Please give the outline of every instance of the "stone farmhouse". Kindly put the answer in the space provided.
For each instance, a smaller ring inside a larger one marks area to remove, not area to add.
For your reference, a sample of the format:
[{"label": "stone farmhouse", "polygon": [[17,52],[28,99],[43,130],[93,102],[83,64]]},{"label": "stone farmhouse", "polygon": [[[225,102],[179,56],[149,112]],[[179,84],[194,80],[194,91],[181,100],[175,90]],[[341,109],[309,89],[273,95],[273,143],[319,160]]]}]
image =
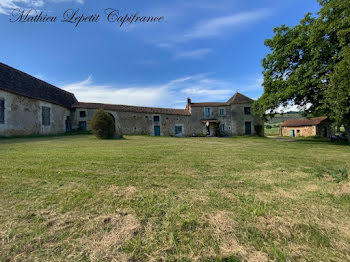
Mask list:
[{"label": "stone farmhouse", "polygon": [[293,137],[302,136],[306,137],[308,136],[312,136],[331,137],[333,133],[332,123],[328,117],[315,117],[317,118],[305,119],[293,119],[287,120],[282,123],[280,127],[280,136],[289,136]]},{"label": "stone farmhouse", "polygon": [[263,126],[263,121],[254,115],[252,109],[253,100],[239,93],[234,94],[227,102],[216,102],[194,103],[188,97],[186,109],[180,109],[148,107],[79,102],[73,94],[38,79],[4,64],[0,63],[0,136],[43,134],[56,134],[74,130],[90,130],[90,122],[94,113],[98,109],[102,109],[111,114],[115,122],[117,134],[138,135],[145,134],[159,136],[192,136],[200,135],[219,136],[252,135],[256,134],[257,127]]}]

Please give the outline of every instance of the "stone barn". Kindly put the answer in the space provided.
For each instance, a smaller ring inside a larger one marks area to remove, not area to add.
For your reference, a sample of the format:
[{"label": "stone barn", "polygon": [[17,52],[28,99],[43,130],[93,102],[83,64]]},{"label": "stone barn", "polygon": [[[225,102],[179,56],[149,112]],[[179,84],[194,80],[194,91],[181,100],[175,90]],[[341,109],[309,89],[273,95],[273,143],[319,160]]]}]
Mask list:
[{"label": "stone barn", "polygon": [[91,130],[91,120],[96,110],[103,109],[113,117],[118,134],[133,135],[178,136],[220,136],[255,135],[264,123],[253,111],[252,105],[254,100],[240,93],[235,94],[225,102],[204,102],[194,103],[188,97],[186,107],[182,109],[150,107],[112,104],[79,102],[73,94],[4,64],[0,63],[0,136],[43,134],[55,134],[67,132],[73,130]]},{"label": "stone barn", "polygon": [[282,123],[280,127],[280,136],[287,136],[296,137],[301,136],[306,137],[310,136],[331,137],[333,133],[332,127],[332,123],[328,117],[315,117],[317,118],[305,119],[293,119],[287,120]]}]

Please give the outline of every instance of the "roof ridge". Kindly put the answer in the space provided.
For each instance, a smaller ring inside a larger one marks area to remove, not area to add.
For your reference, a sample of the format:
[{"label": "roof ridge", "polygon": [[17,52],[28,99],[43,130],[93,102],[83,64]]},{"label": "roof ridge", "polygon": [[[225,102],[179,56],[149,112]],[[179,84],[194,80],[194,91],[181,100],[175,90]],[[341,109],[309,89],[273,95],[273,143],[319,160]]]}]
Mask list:
[{"label": "roof ridge", "polygon": [[178,110],[185,110],[187,109],[174,108],[158,107],[142,106],[133,105],[117,104],[104,103],[90,102],[81,102],[77,101],[79,102],[73,104],[73,106],[77,104],[91,104],[102,105],[113,106],[117,106],[134,107],[144,108],[155,109],[161,109]]},{"label": "roof ridge", "polygon": [[5,64],[1,62],[0,63],[0,64],[11,69],[12,70],[13,70],[19,73],[23,74],[27,76],[35,79],[56,89],[57,89],[71,95],[75,96],[74,93],[70,92],[56,86],[54,86],[54,85],[47,82],[41,79],[31,75],[25,72],[15,68],[9,65]]}]

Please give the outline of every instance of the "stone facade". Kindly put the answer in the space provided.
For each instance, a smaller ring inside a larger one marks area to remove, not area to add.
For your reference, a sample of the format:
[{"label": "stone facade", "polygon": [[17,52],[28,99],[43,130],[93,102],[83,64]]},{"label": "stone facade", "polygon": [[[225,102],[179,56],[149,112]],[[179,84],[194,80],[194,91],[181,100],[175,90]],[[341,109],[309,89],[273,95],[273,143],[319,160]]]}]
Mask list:
[{"label": "stone facade", "polygon": [[[294,136],[296,137],[301,136],[307,137],[308,136],[316,136],[316,126],[301,126],[299,127],[282,127],[281,130],[281,135],[284,136],[292,136],[290,135],[294,132]],[[292,130],[292,133],[291,132]]]},{"label": "stone facade", "polygon": [[288,120],[283,123],[280,128],[280,136],[304,137],[317,136],[330,138],[334,132],[331,121],[326,117],[318,117],[320,118],[304,119],[298,119]]},{"label": "stone facade", "polygon": [[[0,90],[0,97],[4,102],[4,122],[0,124],[0,135],[6,136],[15,135],[51,134],[65,133],[65,121],[71,113],[69,109],[63,107],[55,104],[25,97]],[[42,108],[44,107],[50,108],[50,125],[43,125],[42,120]]]},{"label": "stone facade", "polygon": [[[189,114],[183,115],[176,114],[158,113],[127,112],[103,109],[112,115],[115,120],[117,134],[138,135],[157,135],[156,130],[159,129],[159,135],[164,136],[206,136],[204,135],[215,136],[256,135],[255,126],[258,125],[263,126],[263,121],[257,117],[253,115],[252,108],[252,103],[238,104],[220,106],[208,104],[207,106],[198,106],[194,103],[188,103],[187,108]],[[91,130],[90,124],[95,111],[99,109],[97,105],[95,109],[87,108],[83,106],[75,109],[73,116],[73,128],[76,129],[82,128],[87,130]],[[206,109],[209,109],[210,114],[206,116]],[[249,108],[249,113],[245,112],[245,108]],[[248,123],[251,127],[246,130]]]},{"label": "stone facade", "polygon": [[263,126],[263,122],[255,116],[252,107],[253,100],[239,93],[234,94],[227,102],[192,103],[188,97],[186,109],[179,109],[115,105],[91,103],[79,103],[74,95],[11,67],[0,63],[0,136],[43,134],[57,134],[72,130],[91,130],[90,122],[96,110],[102,109],[111,114],[115,121],[117,134],[130,135],[190,136],[216,136],[255,135],[255,126]]}]

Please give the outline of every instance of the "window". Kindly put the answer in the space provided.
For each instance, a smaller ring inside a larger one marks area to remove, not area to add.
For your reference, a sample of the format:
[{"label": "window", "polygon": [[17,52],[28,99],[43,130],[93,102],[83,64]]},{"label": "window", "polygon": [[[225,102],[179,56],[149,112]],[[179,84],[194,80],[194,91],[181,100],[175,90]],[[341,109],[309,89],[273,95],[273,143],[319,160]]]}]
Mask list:
[{"label": "window", "polygon": [[5,100],[0,98],[0,124],[4,124],[5,120]]},{"label": "window", "polygon": [[220,124],[220,131],[225,131],[225,124]]},{"label": "window", "polygon": [[211,108],[205,108],[205,116],[210,116],[211,114]]},{"label": "window", "polygon": [[43,106],[42,109],[42,125],[45,126],[50,126],[50,120],[51,108]]},{"label": "window", "polygon": [[179,125],[178,125],[176,126],[175,127],[175,135],[182,135],[183,129],[183,127]]},{"label": "window", "polygon": [[223,108],[222,107],[219,111],[220,116],[224,116],[225,114],[225,109]]},{"label": "window", "polygon": [[82,118],[86,117],[86,111],[80,111],[80,117]]},{"label": "window", "polygon": [[79,130],[86,131],[87,129],[87,125],[86,121],[80,121],[79,124]]},{"label": "window", "polygon": [[160,117],[158,116],[154,116],[153,118],[154,122],[159,122],[160,121]]},{"label": "window", "polygon": [[250,115],[251,113],[251,108],[249,107],[244,107],[244,114],[246,115]]}]

